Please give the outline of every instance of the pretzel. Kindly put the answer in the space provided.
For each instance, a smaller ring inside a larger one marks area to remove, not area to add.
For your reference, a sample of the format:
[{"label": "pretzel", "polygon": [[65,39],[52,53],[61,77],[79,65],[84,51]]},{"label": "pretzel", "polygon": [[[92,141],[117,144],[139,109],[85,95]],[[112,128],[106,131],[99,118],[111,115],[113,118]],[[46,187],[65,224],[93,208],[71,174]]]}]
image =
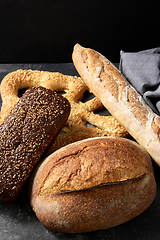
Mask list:
[{"label": "pretzel", "polygon": [[[103,136],[111,136],[128,137],[128,132],[117,122],[113,116],[102,116],[94,113],[96,110],[103,109],[103,106],[100,100],[96,97],[95,97],[88,101],[84,102],[80,101],[83,97],[84,92],[89,90],[82,78],[75,76],[70,76],[62,74],[63,73],[54,72],[26,70],[22,70],[20,69],[5,76],[1,83],[1,92],[2,104],[0,116],[0,125],[18,101],[19,100],[18,93],[19,89],[25,89],[37,86],[42,86],[48,88],[52,90],[60,91],[64,91],[63,95],[68,99],[71,105],[71,112],[69,117],[63,129],[65,134],[59,136],[54,144],[53,149],[55,150],[61,146],[75,141],[90,137]],[[95,127],[97,128],[87,128],[85,123],[89,123]]]}]

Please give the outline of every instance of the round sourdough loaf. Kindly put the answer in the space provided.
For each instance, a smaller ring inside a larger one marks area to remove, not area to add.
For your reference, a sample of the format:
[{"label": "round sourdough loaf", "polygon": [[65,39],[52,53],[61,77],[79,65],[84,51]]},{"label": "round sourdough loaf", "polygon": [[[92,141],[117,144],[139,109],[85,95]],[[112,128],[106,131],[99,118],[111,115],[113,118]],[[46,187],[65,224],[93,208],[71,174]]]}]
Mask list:
[{"label": "round sourdough loaf", "polygon": [[53,153],[44,160],[35,170],[31,178],[29,191],[31,204],[39,220],[47,227],[56,231],[74,233],[85,232],[112,227],[125,222],[135,217],[148,208],[154,199],[156,194],[156,185],[151,160],[147,152],[140,146],[136,143],[130,140],[118,137],[99,137],[80,141],[66,146]]}]

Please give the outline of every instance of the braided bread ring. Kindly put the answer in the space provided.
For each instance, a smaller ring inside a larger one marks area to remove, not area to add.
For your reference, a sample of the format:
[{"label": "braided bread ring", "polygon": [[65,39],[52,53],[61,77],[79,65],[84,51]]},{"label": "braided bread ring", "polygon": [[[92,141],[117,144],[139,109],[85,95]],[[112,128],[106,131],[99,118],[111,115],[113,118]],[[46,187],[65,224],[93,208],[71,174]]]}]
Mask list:
[{"label": "braided bread ring", "polygon": [[[71,112],[69,117],[63,129],[66,134],[62,135],[57,138],[58,143],[55,143],[55,148],[59,148],[61,144],[62,145],[67,144],[73,141],[80,140],[84,138],[100,136],[114,136],[127,137],[128,134],[124,128],[111,116],[101,116],[97,114],[94,114],[95,111],[103,108],[103,106],[99,99],[95,97],[92,99],[83,103],[81,100],[85,91],[89,90],[83,80],[79,77],[75,77],[66,75],[56,72],[25,70],[20,69],[5,76],[1,83],[1,90],[2,104],[0,116],[0,125],[18,101],[19,100],[18,93],[19,89],[29,88],[37,86],[42,86],[53,90],[66,92],[62,95],[68,99],[71,105]],[[84,125],[88,122],[98,128],[88,128]]]}]

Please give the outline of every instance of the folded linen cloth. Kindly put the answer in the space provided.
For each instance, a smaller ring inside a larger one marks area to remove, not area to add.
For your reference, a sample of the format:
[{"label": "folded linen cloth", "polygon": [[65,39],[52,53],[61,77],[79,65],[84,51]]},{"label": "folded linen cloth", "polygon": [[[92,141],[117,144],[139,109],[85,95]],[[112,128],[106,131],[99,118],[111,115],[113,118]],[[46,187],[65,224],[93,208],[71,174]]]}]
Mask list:
[{"label": "folded linen cloth", "polygon": [[160,47],[134,53],[132,52],[127,52],[121,51],[120,54],[120,62],[119,69],[126,78],[137,91],[142,95],[144,99],[154,112],[160,115]]}]

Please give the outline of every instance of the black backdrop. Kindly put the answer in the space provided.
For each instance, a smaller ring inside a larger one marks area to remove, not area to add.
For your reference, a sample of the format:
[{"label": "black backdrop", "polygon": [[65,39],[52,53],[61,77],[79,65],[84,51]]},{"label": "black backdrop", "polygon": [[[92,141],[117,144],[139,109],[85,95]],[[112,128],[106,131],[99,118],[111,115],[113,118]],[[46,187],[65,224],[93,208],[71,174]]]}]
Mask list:
[{"label": "black backdrop", "polygon": [[60,62],[72,62],[71,55],[74,44],[78,42],[83,46],[93,48],[102,53],[113,62],[119,62],[119,52],[121,49],[127,51],[138,51],[159,46],[159,1],[149,1],[109,0],[105,1],[99,0],[86,1],[88,0],[0,0],[0,63],[45,62],[55,63]]}]

